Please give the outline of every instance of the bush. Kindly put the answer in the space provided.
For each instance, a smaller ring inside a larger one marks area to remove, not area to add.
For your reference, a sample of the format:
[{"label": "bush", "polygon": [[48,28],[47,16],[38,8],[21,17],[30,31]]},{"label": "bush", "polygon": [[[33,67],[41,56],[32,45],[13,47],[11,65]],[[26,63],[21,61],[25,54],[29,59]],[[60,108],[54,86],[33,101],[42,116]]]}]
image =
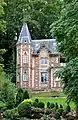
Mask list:
[{"label": "bush", "polygon": [[33,105],[36,109],[38,107],[38,103],[35,101],[34,100]]},{"label": "bush", "polygon": [[60,114],[60,116],[62,116],[63,110],[63,108],[59,108],[58,111]]},{"label": "bush", "polygon": [[22,88],[18,87],[20,88],[17,88],[17,92],[16,99],[16,106],[18,106],[23,100],[23,92],[24,92]]},{"label": "bush", "polygon": [[19,104],[18,108],[18,112],[21,117],[25,117],[30,118],[31,116],[31,104],[29,103],[23,102]]},{"label": "bush", "polygon": [[23,101],[25,99],[29,99],[29,94],[27,90],[25,90],[23,94]]},{"label": "bush", "polygon": [[3,117],[7,119],[14,120],[20,120],[20,116],[19,116],[17,108],[13,108],[15,109],[7,110],[4,112],[3,113]]},{"label": "bush", "polygon": [[32,101],[31,99],[23,99],[25,100],[21,102],[30,103],[31,105]]},{"label": "bush", "polygon": [[61,119],[60,114],[59,112],[56,112],[54,116],[55,119],[58,120],[59,119],[60,120]]},{"label": "bush", "polygon": [[54,103],[51,103],[50,106],[51,109],[55,107]]},{"label": "bush", "polygon": [[63,107],[60,103],[60,108],[64,108]]},{"label": "bush", "polygon": [[45,106],[43,102],[39,102],[38,104],[38,108],[44,108],[44,106]]},{"label": "bush", "polygon": [[55,107],[57,110],[58,108],[58,104],[56,102]]},{"label": "bush", "polygon": [[71,107],[69,105],[66,107],[66,111],[69,112],[71,111]]},{"label": "bush", "polygon": [[50,108],[50,102],[47,102],[47,108]]},{"label": "bush", "polygon": [[65,118],[67,118],[67,116],[66,116],[68,112],[67,111],[63,111],[62,113],[62,117]]},{"label": "bush", "polygon": [[39,100],[37,99],[33,100],[38,103],[39,103]]}]

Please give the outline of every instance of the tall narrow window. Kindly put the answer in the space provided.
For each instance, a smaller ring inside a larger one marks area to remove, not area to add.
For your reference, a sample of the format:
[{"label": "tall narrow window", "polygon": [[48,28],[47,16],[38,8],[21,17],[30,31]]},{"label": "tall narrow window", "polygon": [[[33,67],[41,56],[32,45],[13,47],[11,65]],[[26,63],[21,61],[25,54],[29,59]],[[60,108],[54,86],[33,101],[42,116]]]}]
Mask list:
[{"label": "tall narrow window", "polygon": [[21,61],[20,57],[20,53],[18,52],[17,60],[17,64],[20,64],[20,59]]},{"label": "tall narrow window", "polygon": [[23,74],[23,81],[27,81],[28,80],[27,73],[25,71]]},{"label": "tall narrow window", "polygon": [[27,63],[28,61],[28,56],[25,51],[23,58],[23,63]]},{"label": "tall narrow window", "polygon": [[46,72],[41,72],[41,82],[47,82],[48,80],[48,73]]}]

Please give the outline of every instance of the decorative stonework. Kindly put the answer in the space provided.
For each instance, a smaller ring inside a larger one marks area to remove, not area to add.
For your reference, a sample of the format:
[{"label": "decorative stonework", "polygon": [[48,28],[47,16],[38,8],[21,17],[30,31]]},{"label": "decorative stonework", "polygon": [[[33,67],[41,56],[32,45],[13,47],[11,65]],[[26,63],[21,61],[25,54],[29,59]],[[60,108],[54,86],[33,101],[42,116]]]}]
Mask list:
[{"label": "decorative stonework", "polygon": [[[18,41],[16,46],[17,50],[17,55],[16,72],[16,76],[17,82],[16,80],[16,85],[19,86],[31,89],[39,90],[42,89],[42,90],[45,89],[57,89],[61,88],[61,86],[59,80],[59,79],[54,77],[54,71],[55,73],[56,69],[59,69],[60,65],[60,56],[58,52],[53,50],[57,49],[56,48],[54,49],[55,45],[56,45],[55,40],[56,39],[48,39],[40,41],[38,40],[30,40],[30,37],[31,39],[28,29],[26,24],[26,29],[24,25],[24,29],[23,31],[23,27],[21,33],[19,34],[22,34],[18,37],[20,38]],[[29,39],[25,40],[26,38],[27,38]],[[21,37],[21,35],[22,36],[22,40]],[[23,38],[25,38],[24,40]]]}]

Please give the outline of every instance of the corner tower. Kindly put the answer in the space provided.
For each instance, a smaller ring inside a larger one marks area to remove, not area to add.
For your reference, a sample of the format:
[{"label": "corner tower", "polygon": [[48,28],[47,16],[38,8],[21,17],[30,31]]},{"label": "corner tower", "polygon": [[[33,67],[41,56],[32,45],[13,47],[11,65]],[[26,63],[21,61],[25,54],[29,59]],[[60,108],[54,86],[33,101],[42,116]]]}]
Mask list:
[{"label": "corner tower", "polygon": [[23,24],[19,37],[16,45],[17,52],[17,56],[16,69],[16,85],[19,86],[29,88],[31,88],[31,38],[28,28],[27,24]]}]

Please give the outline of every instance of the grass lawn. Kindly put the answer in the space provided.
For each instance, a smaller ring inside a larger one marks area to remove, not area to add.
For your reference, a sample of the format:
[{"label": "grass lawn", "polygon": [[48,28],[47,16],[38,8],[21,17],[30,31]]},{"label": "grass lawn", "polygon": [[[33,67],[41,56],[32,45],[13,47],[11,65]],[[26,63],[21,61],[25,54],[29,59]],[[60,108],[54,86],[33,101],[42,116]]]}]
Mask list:
[{"label": "grass lawn", "polygon": [[[66,103],[66,98],[61,98],[59,97],[55,98],[47,97],[43,97],[35,96],[37,97],[33,97],[31,98],[33,102],[36,98],[40,99],[38,100],[45,103],[45,108],[47,106],[47,102],[54,103],[56,103],[57,101],[58,105],[62,104],[64,108],[65,108],[67,104]],[[70,105],[72,109],[72,111],[75,107],[74,103],[72,103],[74,102],[70,103]]]}]

